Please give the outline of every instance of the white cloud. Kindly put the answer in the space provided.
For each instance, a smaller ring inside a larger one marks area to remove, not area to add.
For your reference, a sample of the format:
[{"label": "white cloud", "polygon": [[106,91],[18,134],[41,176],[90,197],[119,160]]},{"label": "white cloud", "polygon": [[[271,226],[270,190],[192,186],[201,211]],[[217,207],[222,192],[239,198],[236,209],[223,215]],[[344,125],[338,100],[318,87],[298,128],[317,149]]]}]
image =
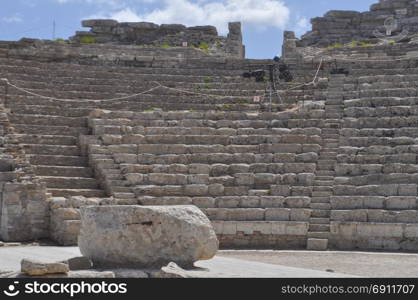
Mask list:
[{"label": "white cloud", "polygon": [[1,20],[6,23],[19,23],[23,22],[23,21],[22,17],[18,14],[13,15],[8,17],[3,17]]},{"label": "white cloud", "polygon": [[[288,21],[290,12],[284,3],[280,0],[227,0],[211,2],[203,0],[196,1],[186,0],[162,0],[163,4],[161,8],[157,8],[147,13],[140,13],[131,8],[127,7],[111,13],[99,14],[93,17],[110,18],[123,22],[131,22],[146,21],[161,24],[181,23],[188,26],[201,25],[215,25],[222,34],[228,33],[228,22],[235,21],[241,21],[245,25],[251,25],[263,29],[270,26],[283,29]],[[57,0],[60,1],[70,1],[68,0]]]},{"label": "white cloud", "polygon": [[52,0],[50,1],[56,2],[62,4],[75,2],[93,5],[107,5],[113,8],[119,8],[123,6],[123,1],[113,0]]},{"label": "white cloud", "polygon": [[295,34],[298,36],[304,34],[311,29],[311,25],[309,20],[305,17],[300,17],[294,27]]}]

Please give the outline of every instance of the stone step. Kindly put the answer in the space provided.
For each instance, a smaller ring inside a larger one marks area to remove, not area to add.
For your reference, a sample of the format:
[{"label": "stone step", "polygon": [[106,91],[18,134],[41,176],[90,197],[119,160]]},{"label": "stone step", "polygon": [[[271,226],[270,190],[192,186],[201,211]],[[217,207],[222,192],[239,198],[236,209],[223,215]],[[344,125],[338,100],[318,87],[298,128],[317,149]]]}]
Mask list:
[{"label": "stone step", "polygon": [[[154,108],[164,108],[171,111],[175,110],[182,111],[192,108],[202,108],[202,110],[215,110],[228,111],[233,110],[240,111],[239,107],[243,111],[251,108],[255,111],[259,111],[260,105],[252,102],[252,97],[246,96],[228,96],[206,97],[204,102],[201,96],[171,95],[167,94],[157,95],[147,94],[149,95],[141,95],[117,102],[105,100],[115,97],[115,95],[99,96],[101,95],[84,95],[84,98],[90,101],[74,99],[70,102],[54,102],[54,100],[47,100],[37,96],[13,95],[14,101],[17,105],[45,105],[49,106],[53,104],[60,105],[66,108],[76,107],[83,108],[96,108],[117,110],[138,111],[142,111]],[[117,95],[117,97],[127,97],[131,94],[124,94],[122,95]],[[297,97],[292,102],[300,101]],[[274,102],[274,107],[280,103]],[[97,103],[95,100],[104,100]],[[216,104],[220,106],[215,108]]]},{"label": "stone step", "polygon": [[337,153],[338,155],[339,147],[322,147],[322,151],[320,152],[327,153]]},{"label": "stone step", "polygon": [[[73,70],[50,70],[54,77],[54,82],[55,86],[60,86],[64,83],[68,83],[68,77],[76,78],[74,83],[81,84],[87,84],[92,86],[99,85],[104,85],[119,84],[122,86],[136,84],[140,86],[145,83],[152,84],[153,80],[177,85],[183,82],[188,82],[201,85],[206,84],[213,84],[205,81],[209,75],[213,83],[221,82],[234,83],[240,86],[248,82],[250,85],[254,86],[255,81],[242,78],[242,74],[243,70],[239,71],[235,70],[224,70],[218,69],[214,71],[218,74],[204,75],[208,73],[208,68],[193,69],[175,68],[156,68],[149,72],[144,72],[144,68],[133,68],[119,67],[110,73],[107,69],[102,69],[98,71],[92,71],[83,69]],[[51,74],[46,74],[45,69],[48,70],[48,65],[42,66],[43,70],[25,65],[25,71],[32,70],[31,76],[38,82],[43,83],[50,83],[50,78]],[[23,73],[22,67],[14,66],[7,66],[0,63],[2,68],[8,69],[9,75],[9,80],[15,82],[19,80],[24,80],[28,78],[27,73]],[[172,74],[173,70],[177,74]],[[184,71],[188,73],[180,73]]]},{"label": "stone step", "polygon": [[[115,187],[125,187],[130,186],[129,182],[128,182],[124,180],[113,180],[113,179],[111,180],[107,178],[107,182],[110,186]],[[169,185],[168,182],[167,185]]]},{"label": "stone step", "polygon": [[22,134],[12,134],[7,137],[10,143],[13,141],[13,143],[26,144],[38,144],[59,145],[77,145],[77,138],[74,136],[51,135],[44,135]]},{"label": "stone step", "polygon": [[322,134],[325,135],[338,135],[339,133],[339,129],[325,128],[322,129]]},{"label": "stone step", "polygon": [[319,171],[334,171],[335,167],[335,164],[318,164],[317,169]]},{"label": "stone step", "polygon": [[[191,112],[184,109],[177,111],[156,111],[158,110],[143,112],[132,112],[121,109],[122,110],[111,111],[101,117],[96,121],[103,122],[115,120],[118,122],[123,119],[134,121],[136,126],[142,125],[141,121],[150,121],[154,120],[159,122],[160,125],[164,121],[180,121],[189,119],[205,121],[201,127],[208,126],[204,124],[211,124],[206,120],[219,121],[223,124],[222,125],[218,124],[220,128],[225,127],[225,120],[240,122],[242,123],[240,128],[244,130],[254,128],[260,128],[264,129],[269,128],[270,122],[262,122],[265,121],[274,121],[287,120],[288,115],[281,112],[274,112],[270,113],[266,112],[258,112],[220,111],[215,111]],[[156,125],[154,126],[148,125],[148,127],[168,127],[172,126],[172,122],[166,122],[167,126]],[[321,118],[310,118],[314,120],[321,120]],[[308,112],[301,112],[301,116],[302,116]],[[258,126],[250,126],[254,124],[258,124]],[[300,118],[301,121],[304,118]]]},{"label": "stone step", "polygon": [[343,97],[339,97],[337,98],[327,98],[326,103],[326,105],[330,104],[331,105],[340,105],[344,103],[343,101],[344,101]]},{"label": "stone step", "polygon": [[326,118],[342,118],[342,112],[326,112],[325,115]]},{"label": "stone step", "polygon": [[315,209],[311,211],[311,218],[330,218],[330,210],[325,210]]},{"label": "stone step", "polygon": [[88,161],[87,157],[75,156],[52,155],[37,155],[31,154],[33,155],[27,155],[31,164],[35,165],[50,166],[64,166],[85,167],[88,165]]},{"label": "stone step", "polygon": [[119,166],[119,164],[116,164],[114,160],[112,159],[94,159],[94,162],[91,164],[93,165],[100,169],[117,169]]},{"label": "stone step", "polygon": [[[313,192],[315,192],[314,197],[319,197],[317,196],[324,193],[321,192],[332,192],[333,190],[333,186],[326,185],[328,186],[313,186]],[[321,194],[318,194],[319,193]]]},{"label": "stone step", "polygon": [[323,147],[330,148],[337,148],[339,145],[339,141],[335,142],[323,142]]},{"label": "stone step", "polygon": [[115,199],[136,199],[136,197],[134,193],[114,193],[113,195]]},{"label": "stone step", "polygon": [[[207,65],[192,65],[192,62],[186,66],[184,65],[177,68],[172,68],[172,66],[139,66],[135,68],[132,67],[120,66],[110,69],[115,72],[109,72],[109,66],[75,64],[71,65],[67,63],[62,63],[56,62],[52,67],[46,62],[28,61],[16,58],[2,58],[0,64],[4,67],[9,66],[10,69],[14,68],[15,72],[19,72],[27,75],[29,70],[36,74],[43,75],[48,79],[50,74],[45,72],[46,69],[54,73],[57,78],[62,77],[65,79],[72,75],[76,78],[96,79],[100,77],[100,80],[107,79],[116,79],[120,77],[136,78],[143,74],[145,79],[154,75],[165,74],[168,76],[198,76],[202,83],[209,77],[213,79],[223,76],[236,76],[242,79],[242,70],[239,68],[233,68],[225,70],[221,69],[215,69],[207,68]],[[92,44],[91,50],[97,51],[103,47],[96,48]],[[119,46],[111,50],[122,50]],[[20,68],[24,65],[26,69]],[[156,79],[148,79],[151,81]],[[152,52],[156,51],[153,48]],[[220,63],[215,60],[215,63]],[[80,76],[85,74],[85,77]],[[103,76],[96,76],[100,74]],[[106,47],[112,47],[110,45]],[[78,78],[76,75],[80,75]]]},{"label": "stone step", "polygon": [[[36,76],[37,82],[49,83],[49,89],[55,85],[66,86],[70,89],[75,86],[80,85],[84,88],[87,86],[105,85],[110,86],[117,84],[126,89],[133,83],[139,84],[151,84],[157,81],[162,84],[175,83],[176,85],[189,83],[191,87],[195,84],[205,84],[216,85],[224,83],[228,83],[233,86],[237,85],[240,87],[246,83],[250,86],[263,87],[262,83],[242,77],[242,72],[249,69],[241,65],[236,68],[223,69],[221,68],[213,68],[213,61],[203,66],[200,61],[199,66],[191,66],[191,62],[188,62],[187,66],[164,66],[149,65],[145,67],[137,65],[135,67],[121,66],[121,65],[111,69],[115,72],[115,77],[109,76],[109,66],[91,65],[91,69],[87,69],[85,65],[79,65],[75,64],[68,70],[56,70],[54,67],[51,71],[57,75],[53,83],[46,80],[42,80],[45,75],[42,70],[51,66],[45,64],[36,66],[32,65],[28,67]],[[0,62],[3,68],[5,68],[12,74],[21,80],[25,80],[24,72],[17,67],[15,62]],[[145,56],[156,56],[155,49],[147,49],[149,53]],[[68,75],[74,75],[74,81],[64,80],[70,77]],[[90,51],[103,51],[103,48],[94,49],[90,48]],[[141,58],[144,49],[136,54]],[[80,72],[86,76],[75,77]],[[182,48],[178,52],[184,52]],[[110,51],[115,49],[108,48]],[[123,49],[117,49],[118,52]],[[28,64],[32,64],[31,60]],[[65,67],[65,64],[60,65]]]},{"label": "stone step", "polygon": [[19,176],[20,175],[15,172],[0,172],[0,182],[10,182],[15,180],[18,179]]},{"label": "stone step", "polygon": [[318,251],[324,251],[328,249],[328,239],[320,239],[308,238],[307,243],[307,250]]},{"label": "stone step", "polygon": [[[58,90],[51,88],[40,87],[32,85],[32,87],[39,87],[30,89],[37,94],[49,97],[55,97],[59,99],[67,99],[76,100],[85,98],[90,100],[99,99],[112,99],[116,97],[125,97],[134,94],[138,94],[153,88],[157,85],[150,85],[144,86],[142,83],[142,86],[133,87],[129,87],[125,90],[121,90],[120,87],[111,87],[101,86],[100,88],[92,89],[92,88],[80,90],[75,89],[67,90]],[[191,92],[213,95],[226,96],[233,96],[242,97],[262,95],[265,90],[259,89],[249,89],[244,85],[237,89],[227,89],[217,88],[208,84],[201,89],[202,85],[196,84],[194,88],[189,86],[183,87],[181,86],[177,88]],[[170,95],[184,95],[184,92],[178,90],[163,88],[152,90],[153,95],[161,96]],[[12,97],[15,95],[26,95],[22,92],[18,91],[11,91],[8,95]],[[26,86],[30,86],[30,84],[26,84]]]},{"label": "stone step", "polygon": [[330,125],[341,124],[342,121],[341,118],[329,118],[325,120],[325,124],[327,125]]},{"label": "stone step", "polygon": [[87,117],[92,110],[89,108],[70,108],[64,110],[58,106],[44,105],[21,105],[13,103],[8,103],[8,107],[12,111],[20,114],[33,115],[50,115],[54,116],[75,117]]},{"label": "stone step", "polygon": [[331,160],[335,160],[337,158],[338,154],[337,152],[325,152],[321,151],[319,156],[321,160],[323,159],[328,160],[326,159]]},{"label": "stone step", "polygon": [[330,232],[308,232],[307,236],[309,240],[310,239],[312,238],[315,239],[329,239],[330,235]]},{"label": "stone step", "polygon": [[[69,83],[59,79],[52,84],[47,81],[41,81],[42,78],[36,78],[40,80],[32,81],[27,78],[18,74],[13,74],[10,79],[23,88],[30,89],[39,89],[67,91],[83,91],[103,93],[123,93],[127,91],[134,93],[138,93],[147,90],[156,86],[155,82],[147,80],[136,81],[119,79],[116,85],[109,80],[103,79],[94,81],[92,77],[84,82],[78,78],[74,78],[73,82]],[[174,77],[170,78],[161,74],[163,77],[158,81],[161,85],[184,89],[200,90],[202,92],[213,89],[222,90],[261,90],[265,87],[263,85],[254,81],[244,80],[242,82],[236,81],[231,82],[228,78],[216,78],[217,81],[210,82],[204,82],[197,76],[188,76],[187,81],[178,80]],[[287,92],[295,92],[301,90],[291,90]]]},{"label": "stone step", "polygon": [[102,170],[105,174],[110,175],[121,175],[121,170],[119,168],[111,169],[102,168]]},{"label": "stone step", "polygon": [[321,218],[311,217],[310,220],[310,224],[330,224],[330,218]]},{"label": "stone step", "polygon": [[326,107],[326,109],[337,110],[341,109],[342,106],[340,105],[326,105],[325,109]]},{"label": "stone step", "polygon": [[330,225],[328,224],[309,224],[309,232],[329,232],[330,230]]},{"label": "stone step", "polygon": [[336,163],[336,160],[326,159],[319,159],[317,162],[318,165],[331,165]]},{"label": "stone step", "polygon": [[39,176],[46,176],[69,177],[81,177],[90,178],[94,176],[93,171],[92,169],[87,167],[67,166],[54,166],[36,165],[35,167],[34,165],[35,174]]},{"label": "stone step", "polygon": [[75,177],[64,177],[44,176],[38,176],[38,178],[46,183],[47,188],[60,189],[73,189],[71,188],[80,189],[98,189],[99,185],[96,179],[91,178]]},{"label": "stone step", "polygon": [[103,171],[103,175],[104,173],[105,175],[106,180],[114,181],[115,180],[123,180],[124,178],[124,176],[118,173],[112,174],[105,171]]},{"label": "stone step", "polygon": [[290,215],[288,212],[285,216],[282,212],[277,213],[275,209],[248,208],[201,208],[202,211],[207,215],[210,220],[215,221],[268,221],[275,222],[279,221],[288,222],[288,221],[295,222],[309,222],[309,216],[308,212],[302,209],[294,209],[290,210]]},{"label": "stone step", "polygon": [[330,210],[331,208],[331,204],[327,203],[311,203],[310,208],[316,210]]},{"label": "stone step", "polygon": [[339,138],[333,139],[335,138],[323,138],[323,142],[326,144],[330,144],[337,143],[339,142]]},{"label": "stone step", "polygon": [[316,180],[325,181],[329,181],[334,180],[334,176],[316,176]]},{"label": "stone step", "polygon": [[248,193],[249,196],[271,196],[271,190],[261,190],[251,189],[253,190],[249,190]]},{"label": "stone step", "polygon": [[[138,148],[141,149],[141,147],[146,148],[151,146],[148,145],[155,145],[159,147],[163,144],[180,144],[203,145],[225,145],[234,144],[234,137],[226,135],[146,135],[143,140],[143,142],[138,144]],[[235,141],[238,142],[238,137]],[[265,137],[268,138],[268,136]]]},{"label": "stone step", "polygon": [[9,119],[11,123],[16,124],[22,124],[42,126],[57,126],[80,127],[87,127],[87,118],[83,117],[73,118],[75,117],[69,118],[71,117],[57,116],[34,115],[20,114],[13,113],[9,115]]},{"label": "stone step", "polygon": [[323,134],[322,137],[325,140],[330,140],[330,139],[334,141],[338,141],[340,137],[340,135],[338,134]]},{"label": "stone step", "polygon": [[98,189],[71,189],[53,188],[49,188],[46,190],[50,193],[55,197],[62,197],[79,196],[83,196],[87,198],[97,198],[106,197],[106,193],[102,190]]},{"label": "stone step", "polygon": [[119,186],[112,186],[111,185],[110,190],[112,194],[119,193],[132,193],[132,189],[131,187]]},{"label": "stone step", "polygon": [[320,187],[324,187],[333,186],[334,182],[333,180],[326,181],[322,180],[315,180],[314,182],[314,186]]},{"label": "stone step", "polygon": [[330,197],[312,197],[311,199],[311,203],[330,203]]},{"label": "stone step", "polygon": [[312,197],[328,197],[333,195],[333,193],[332,188],[328,187],[327,188],[326,190],[318,191],[313,191],[312,193]]},{"label": "stone step", "polygon": [[89,131],[88,127],[79,127],[57,126],[41,126],[37,125],[17,124],[12,124],[16,131],[16,133],[24,134],[28,134],[51,135],[61,135],[64,133],[68,136],[72,136],[77,137],[80,135],[88,135]]},{"label": "stone step", "polygon": [[315,174],[318,176],[330,176],[334,177],[335,175],[335,171],[333,170],[317,170]]},{"label": "stone step", "polygon": [[[205,125],[204,120],[189,119],[179,120],[176,122],[167,123],[167,126],[161,126],[155,127],[150,124],[141,128],[137,121],[133,120],[129,122],[116,119],[106,120],[94,119],[93,121],[95,128],[100,130],[106,127],[114,130],[117,134],[122,124],[134,126],[137,133],[133,134],[125,134],[128,138],[140,134],[145,136],[144,143],[150,140],[154,143],[158,143],[157,140],[163,136],[170,138],[182,140],[182,136],[186,136],[190,137],[197,136],[220,136],[217,138],[222,138],[222,136],[229,136],[232,140],[237,139],[242,139],[246,136],[256,136],[264,142],[272,144],[283,143],[287,144],[292,143],[292,139],[297,142],[298,138],[306,144],[319,143],[318,137],[311,137],[312,133],[312,129],[294,129],[286,130],[282,128],[264,128],[261,126],[268,126],[267,122],[252,120],[234,120],[230,122],[226,120],[213,121],[219,123],[212,127]],[[259,127],[262,128],[251,128],[251,126]],[[101,134],[106,134],[106,132],[100,131]],[[155,120],[161,124],[163,120],[159,121]],[[249,126],[247,129],[241,126]],[[319,130],[314,131],[319,134]],[[282,134],[282,138],[277,136]],[[231,127],[239,127],[237,128],[229,128]]]},{"label": "stone step", "polygon": [[71,156],[75,156],[80,155],[80,150],[78,146],[56,145],[31,144],[21,144],[27,154],[53,155]]}]

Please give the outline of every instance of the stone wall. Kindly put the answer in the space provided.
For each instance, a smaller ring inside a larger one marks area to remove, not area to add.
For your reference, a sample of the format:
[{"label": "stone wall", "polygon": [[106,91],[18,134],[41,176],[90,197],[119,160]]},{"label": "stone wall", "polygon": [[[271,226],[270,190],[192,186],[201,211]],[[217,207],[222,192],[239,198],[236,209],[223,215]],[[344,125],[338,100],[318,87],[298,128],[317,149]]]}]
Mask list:
[{"label": "stone wall", "polygon": [[230,56],[240,58],[245,58],[245,50],[242,41],[241,23],[237,22],[229,23],[229,33],[227,37],[219,36],[217,30],[214,26],[200,26],[188,27],[179,24],[161,25],[145,22],[127,22],[119,23],[114,20],[86,20],[81,23],[85,27],[90,27],[91,31],[79,31],[71,39],[71,41],[78,42],[104,43],[158,47],[163,48],[177,47],[190,48],[196,48],[201,50],[207,54],[222,56]]},{"label": "stone wall", "polygon": [[32,168],[30,164],[26,159],[24,151],[21,146],[14,143],[12,135],[14,130],[10,125],[7,112],[4,106],[6,99],[3,95],[0,99],[0,205],[0,239],[7,241],[27,241],[49,237],[49,219],[47,197],[45,186],[34,177]]},{"label": "stone wall", "polygon": [[[304,35],[297,43],[299,47],[312,46],[324,47],[336,43],[349,43],[353,41],[361,41],[378,42],[378,38],[381,34],[383,38],[396,39],[401,33],[407,36],[411,36],[418,32],[418,2],[414,0],[380,0],[379,3],[372,5],[369,11],[363,13],[355,11],[340,11],[334,10],[327,13],[322,17],[313,18],[311,21],[312,25],[312,30]],[[392,23],[394,19],[398,26],[384,26]]]}]

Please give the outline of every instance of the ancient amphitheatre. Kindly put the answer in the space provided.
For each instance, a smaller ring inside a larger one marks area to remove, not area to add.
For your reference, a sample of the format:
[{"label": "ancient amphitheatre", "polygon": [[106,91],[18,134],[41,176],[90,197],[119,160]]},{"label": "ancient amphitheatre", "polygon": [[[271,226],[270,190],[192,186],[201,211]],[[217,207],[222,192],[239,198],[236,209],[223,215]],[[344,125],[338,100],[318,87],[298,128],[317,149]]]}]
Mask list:
[{"label": "ancient amphitheatre", "polygon": [[[351,251],[355,257],[359,251],[390,252],[391,259],[403,259],[416,266],[418,243],[418,0],[381,0],[365,12],[333,11],[312,20],[312,30],[298,39],[293,32],[285,31],[282,58],[274,60],[246,59],[240,22],[230,22],[228,36],[220,36],[214,26],[157,25],[150,23],[122,23],[112,20],[85,20],[82,25],[88,30],[78,32],[67,41],[23,39],[17,42],[0,41],[0,247],[0,252],[15,248],[25,254],[25,248],[35,251],[47,243],[52,259],[65,259],[51,253],[63,247],[75,257],[82,220],[90,237],[94,235],[87,226],[102,226],[123,232],[142,232],[158,225],[154,220],[123,228],[107,224],[140,215],[148,207],[155,219],[178,218],[199,228],[185,230],[197,244],[194,260],[214,255],[209,219],[217,238],[223,259],[232,256],[276,265],[273,249],[286,256],[286,250],[294,250],[300,261],[286,266],[325,271],[326,261],[319,268],[303,258],[307,250],[338,260],[338,251]],[[17,276],[0,261],[0,275]],[[101,246],[120,243],[101,236],[97,238]],[[195,223],[183,219],[185,206]],[[183,232],[173,230],[174,237],[181,240]],[[116,275],[108,271],[95,275],[111,277]],[[373,276],[373,272],[357,273],[350,274]],[[160,273],[146,273],[150,276],[165,277]],[[236,250],[269,250],[264,252]]]}]

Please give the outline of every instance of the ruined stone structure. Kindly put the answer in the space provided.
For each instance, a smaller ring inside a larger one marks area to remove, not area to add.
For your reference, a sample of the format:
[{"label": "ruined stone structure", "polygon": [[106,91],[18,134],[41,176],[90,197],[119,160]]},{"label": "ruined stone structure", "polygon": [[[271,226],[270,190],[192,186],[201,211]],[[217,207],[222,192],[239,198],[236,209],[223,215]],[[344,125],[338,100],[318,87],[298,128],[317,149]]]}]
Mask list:
[{"label": "ruined stone structure", "polygon": [[241,58],[245,58],[245,48],[242,43],[241,23],[237,22],[229,23],[229,33],[227,37],[219,36],[216,27],[212,26],[203,26],[187,27],[183,25],[175,24],[167,24],[159,25],[147,22],[129,22],[119,23],[114,20],[86,20],[82,22],[83,27],[90,27],[91,31],[79,31],[71,40],[77,42],[82,42],[99,43],[146,46],[150,46],[167,48],[174,47],[186,47],[197,48],[203,50],[209,54],[223,56],[229,56]]},{"label": "ruined stone structure", "polygon": [[374,42],[380,35],[395,36],[403,32],[408,33],[418,32],[418,8],[416,0],[379,0],[379,3],[372,5],[370,11],[366,12],[346,11],[330,11],[322,17],[312,19],[312,30],[303,36],[298,45],[303,47],[308,46],[327,46],[336,43],[349,43],[353,41],[363,41]]},{"label": "ruined stone structure", "polygon": [[[417,126],[418,37],[410,30],[408,39],[391,43],[324,48],[303,46],[305,38],[298,40],[292,32],[285,32],[283,60],[290,68],[295,82],[277,84],[280,97],[273,97],[270,110],[265,82],[243,77],[242,73],[274,65],[272,60],[254,60],[206,54],[198,49],[146,47],[124,45],[63,43],[29,40],[0,43],[0,78],[8,78],[1,81],[1,183],[2,195],[0,209],[1,238],[5,240],[24,240],[50,237],[64,245],[75,244],[80,224],[79,207],[87,205],[195,205],[202,209],[214,225],[222,248],[328,249],[367,249],[418,251],[418,145]],[[416,1],[392,0],[373,6],[373,11],[407,9],[409,19],[416,17],[416,13],[409,15],[409,9],[416,6]],[[320,39],[328,36],[332,44],[332,34],[323,32]]]}]

